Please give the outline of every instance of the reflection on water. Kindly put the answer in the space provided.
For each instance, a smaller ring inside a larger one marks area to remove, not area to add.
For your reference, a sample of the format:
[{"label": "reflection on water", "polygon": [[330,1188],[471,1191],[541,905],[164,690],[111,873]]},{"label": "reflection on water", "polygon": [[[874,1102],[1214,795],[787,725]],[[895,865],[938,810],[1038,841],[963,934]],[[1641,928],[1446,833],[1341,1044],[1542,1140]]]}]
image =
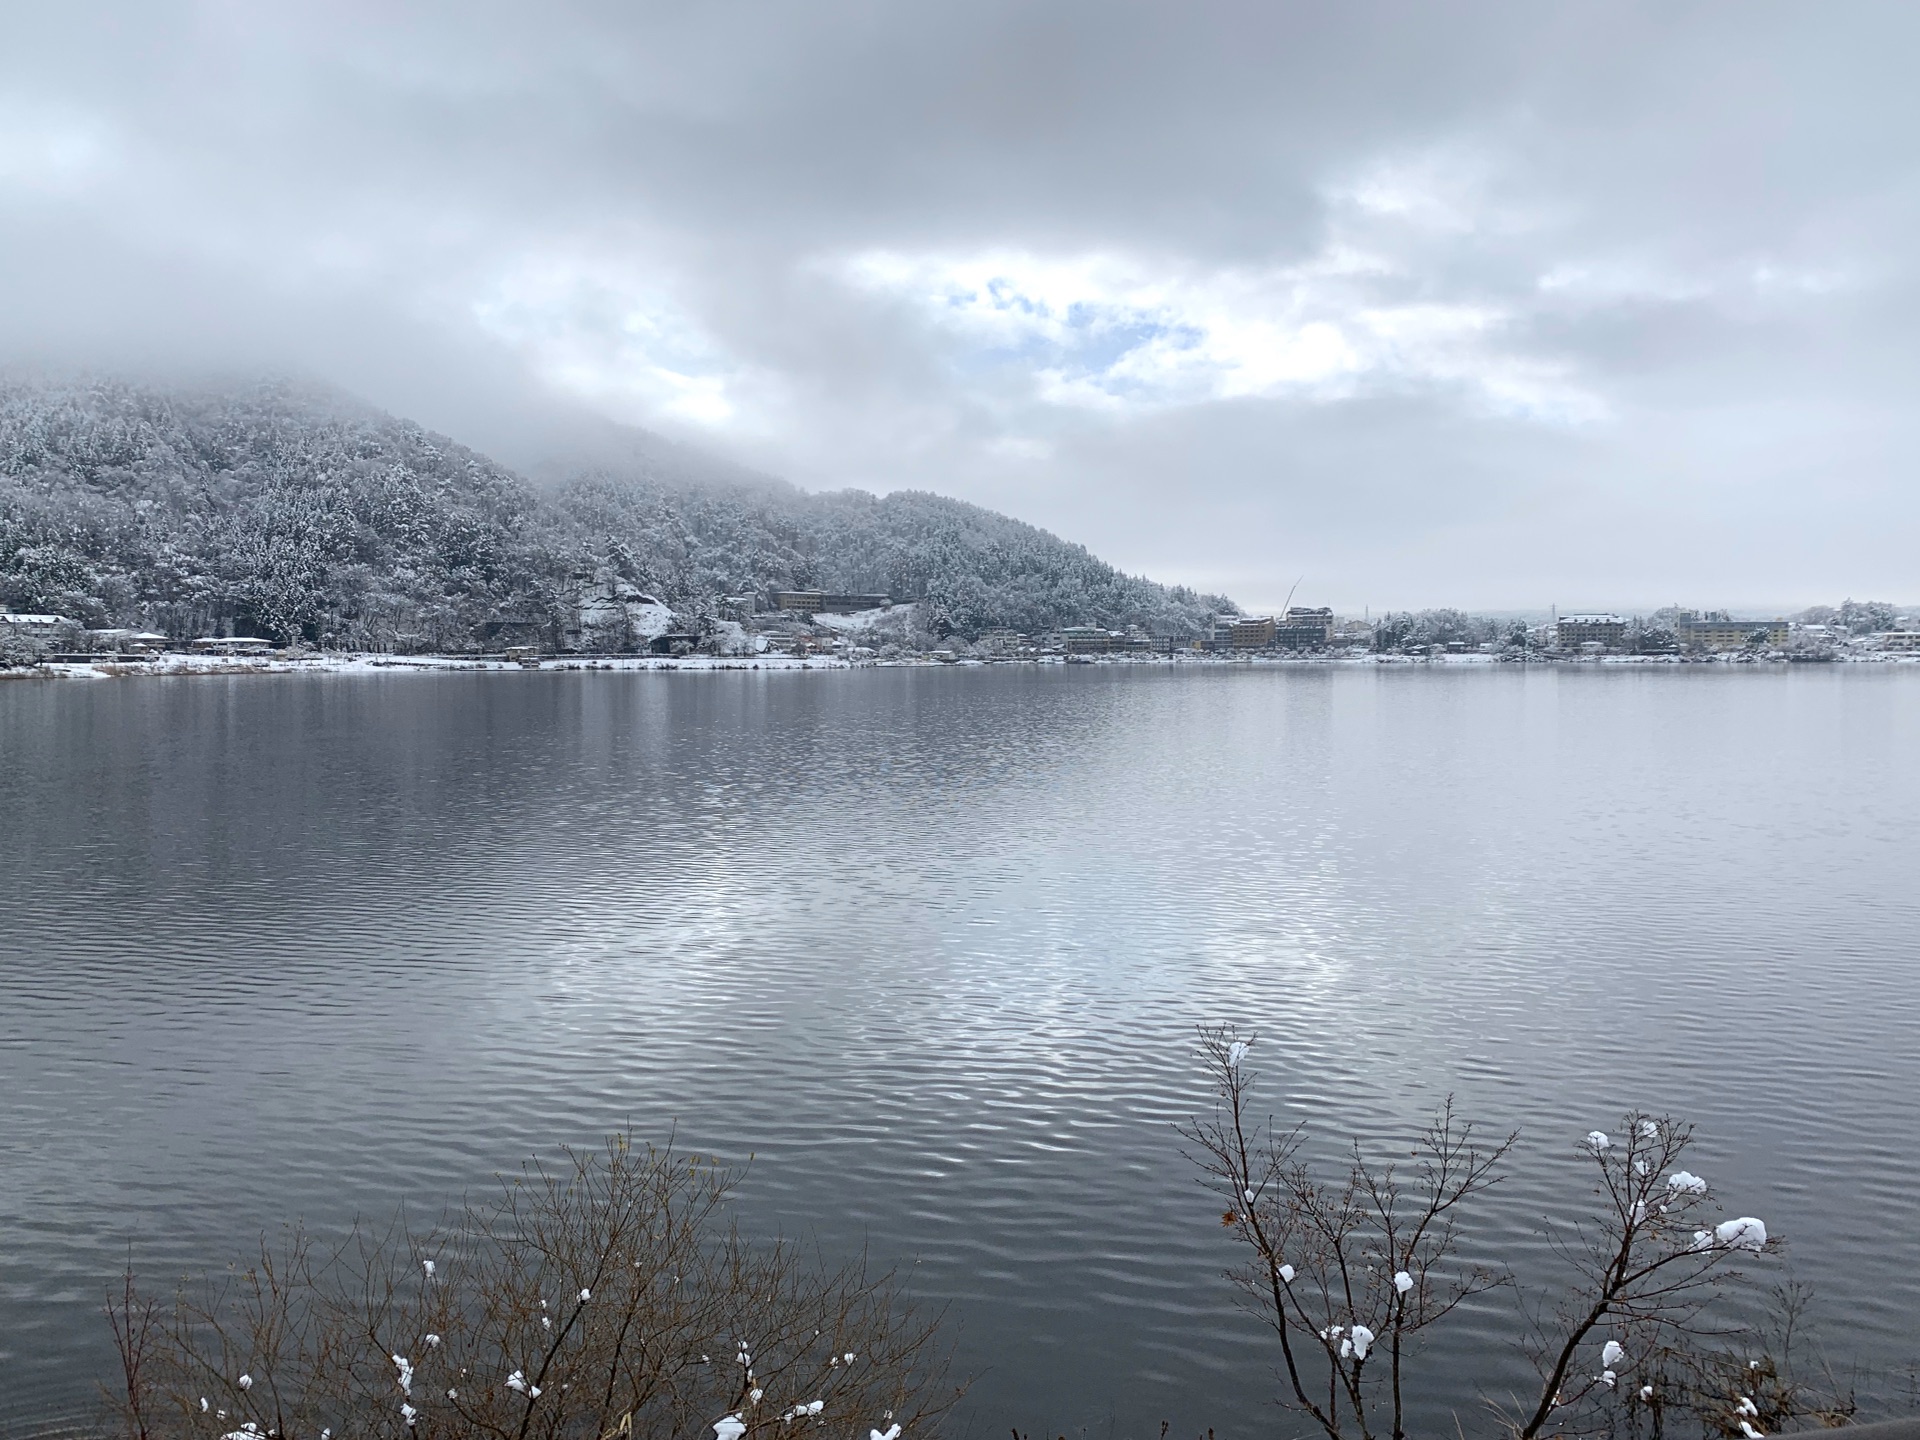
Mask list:
[{"label": "reflection on water", "polygon": [[[289,1216],[324,1224],[477,1185],[529,1152],[626,1126],[753,1165],[741,1204],[750,1224],[899,1258],[958,1321],[976,1431],[1139,1436],[1271,1423],[1265,1351],[1217,1274],[1231,1256],[1170,1128],[1206,1102],[1191,1051],[1197,1021],[1250,1023],[1275,1110],[1326,1132],[1397,1141],[1442,1096],[1527,1140],[1475,1241],[1530,1269],[1546,1267],[1537,1222],[1580,1194],[1571,1141],[1632,1105],[1688,1113],[1708,1136],[1696,1168],[1790,1239],[1795,1267],[1881,1366],[1912,1360],[1920,1301],[1920,1043],[1920,673],[1074,669],[801,674],[260,677],[0,685],[0,1432],[83,1411],[107,1354],[96,1304],[130,1243],[150,1276],[223,1260]],[[1496,1304],[1425,1358],[1459,1401],[1514,1377],[1480,1347],[1505,1324]]]}]

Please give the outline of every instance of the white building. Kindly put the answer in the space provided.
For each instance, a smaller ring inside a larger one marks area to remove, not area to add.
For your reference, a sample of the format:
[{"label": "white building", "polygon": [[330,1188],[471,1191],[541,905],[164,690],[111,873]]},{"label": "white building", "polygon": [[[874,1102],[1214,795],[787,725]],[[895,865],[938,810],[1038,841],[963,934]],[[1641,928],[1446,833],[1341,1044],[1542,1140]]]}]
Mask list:
[{"label": "white building", "polygon": [[61,628],[74,626],[76,622],[59,615],[0,610],[0,624],[29,634],[40,633],[50,634]]}]

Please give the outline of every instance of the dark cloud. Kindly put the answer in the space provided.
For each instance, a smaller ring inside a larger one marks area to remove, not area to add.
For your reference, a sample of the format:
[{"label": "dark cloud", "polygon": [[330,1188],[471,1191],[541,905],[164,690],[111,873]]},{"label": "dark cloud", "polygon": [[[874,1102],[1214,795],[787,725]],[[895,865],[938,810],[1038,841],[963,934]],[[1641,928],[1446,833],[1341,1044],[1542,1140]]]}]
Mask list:
[{"label": "dark cloud", "polygon": [[13,360],[308,369],[527,464],[580,412],[641,424],[811,485],[938,488],[1034,518],[1139,569],[1271,602],[1303,571],[1315,596],[1341,605],[1783,603],[1845,592],[1914,594],[1914,334],[1915,92],[1903,71],[1920,23],[1909,6],[992,4],[122,5],[13,6],[0,59],[0,332]]}]

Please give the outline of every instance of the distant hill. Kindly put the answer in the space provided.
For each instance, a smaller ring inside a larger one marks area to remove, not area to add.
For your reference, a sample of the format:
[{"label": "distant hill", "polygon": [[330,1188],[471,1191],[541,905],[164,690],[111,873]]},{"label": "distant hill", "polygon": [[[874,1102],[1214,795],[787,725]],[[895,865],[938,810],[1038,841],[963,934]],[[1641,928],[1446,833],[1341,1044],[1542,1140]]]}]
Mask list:
[{"label": "distant hill", "polygon": [[583,572],[617,575],[691,616],[715,613],[721,596],[779,588],[877,592],[920,601],[933,628],[971,636],[996,627],[1032,632],[1078,622],[1189,635],[1230,602],[1124,575],[1077,546],[993,511],[922,492],[812,494],[644,436],[547,475],[537,485],[481,454],[333,391],[279,381],[186,391],[111,379],[0,382],[0,605],[69,614],[92,625],[131,625],[186,636],[228,629],[345,648],[471,649],[498,616],[561,620]]}]

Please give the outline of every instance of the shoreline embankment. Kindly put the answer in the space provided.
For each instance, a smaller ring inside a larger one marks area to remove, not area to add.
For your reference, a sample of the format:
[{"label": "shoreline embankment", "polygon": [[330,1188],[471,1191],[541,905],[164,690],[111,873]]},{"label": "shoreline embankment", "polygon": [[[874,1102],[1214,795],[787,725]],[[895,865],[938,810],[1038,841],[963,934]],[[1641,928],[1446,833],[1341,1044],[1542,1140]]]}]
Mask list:
[{"label": "shoreline embankment", "polygon": [[1523,659],[1475,653],[1425,656],[1393,654],[1299,655],[1139,654],[1011,657],[997,658],[913,656],[878,658],[768,654],[737,656],[564,655],[527,659],[466,655],[317,654],[219,655],[165,653],[148,657],[107,657],[0,668],[0,680],[115,679],[165,676],[471,674],[477,673],[630,672],[712,673],[754,671],[784,672],[892,668],[984,668],[1001,665],[1244,668],[1285,668],[1632,669],[1712,666],[1783,671],[1831,665],[1920,666],[1920,655],[1873,654],[1808,660],[1736,654],[1701,656],[1531,656]]}]

